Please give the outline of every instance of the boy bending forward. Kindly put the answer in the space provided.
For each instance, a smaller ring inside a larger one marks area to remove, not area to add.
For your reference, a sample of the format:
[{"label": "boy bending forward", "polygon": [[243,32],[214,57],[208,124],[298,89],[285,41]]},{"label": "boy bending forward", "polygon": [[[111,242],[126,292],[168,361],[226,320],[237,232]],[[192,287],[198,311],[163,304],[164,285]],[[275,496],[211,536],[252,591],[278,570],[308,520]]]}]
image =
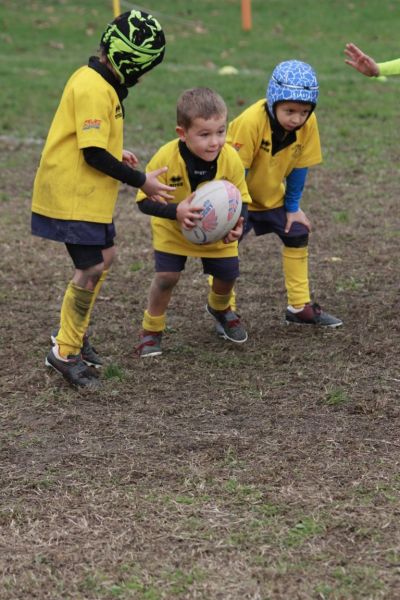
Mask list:
[{"label": "boy bending forward", "polygon": [[[169,167],[159,180],[175,188],[174,200],[161,204],[147,198],[145,193],[138,192],[137,201],[141,211],[152,216],[151,221],[156,272],[150,288],[148,304],[144,313],[142,334],[138,352],[141,357],[161,355],[161,337],[166,325],[166,312],[173,289],[178,282],[188,256],[201,258],[204,272],[213,276],[213,284],[208,297],[207,310],[221,328],[223,337],[233,342],[240,343],[247,341],[247,333],[238,316],[231,310],[230,303],[231,291],[239,274],[238,241],[242,234],[244,221],[247,214],[247,204],[250,200],[245,181],[243,166],[235,150],[225,143],[227,108],[222,98],[209,88],[196,88],[185,91],[180,97],[177,106],[177,130],[178,138],[161,147],[148,164],[147,170],[152,171],[160,165]],[[242,214],[235,228],[231,230],[223,241],[202,245],[193,244],[182,235],[181,226],[189,229],[195,226],[201,209],[190,206],[194,191],[202,184],[215,179],[225,179],[237,186],[241,193],[243,203]]]},{"label": "boy bending forward", "polygon": [[318,97],[318,83],[314,70],[306,63],[296,60],[288,60],[277,65],[268,84],[266,97],[253,104],[232,121],[229,127],[227,139],[236,149],[246,171],[246,180],[252,200],[245,234],[253,227],[257,236],[274,232],[283,241],[283,267],[288,303],[285,317],[287,323],[309,324],[335,328],[343,325],[341,320],[323,311],[317,303],[311,302],[308,275],[308,241],[311,222],[299,206],[309,167],[321,163],[321,152],[317,121],[314,112]]}]

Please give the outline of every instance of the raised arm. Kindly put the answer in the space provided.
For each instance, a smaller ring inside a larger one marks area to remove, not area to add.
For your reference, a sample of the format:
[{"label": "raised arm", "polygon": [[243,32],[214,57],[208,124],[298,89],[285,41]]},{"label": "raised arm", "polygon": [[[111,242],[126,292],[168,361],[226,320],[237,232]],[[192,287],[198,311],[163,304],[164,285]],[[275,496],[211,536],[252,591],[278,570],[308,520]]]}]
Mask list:
[{"label": "raised arm", "polygon": [[378,65],[375,60],[366,54],[359,48],[353,43],[347,43],[344,51],[348,59],[345,59],[345,63],[352,67],[361,73],[369,77],[376,77],[380,75],[380,70]]}]

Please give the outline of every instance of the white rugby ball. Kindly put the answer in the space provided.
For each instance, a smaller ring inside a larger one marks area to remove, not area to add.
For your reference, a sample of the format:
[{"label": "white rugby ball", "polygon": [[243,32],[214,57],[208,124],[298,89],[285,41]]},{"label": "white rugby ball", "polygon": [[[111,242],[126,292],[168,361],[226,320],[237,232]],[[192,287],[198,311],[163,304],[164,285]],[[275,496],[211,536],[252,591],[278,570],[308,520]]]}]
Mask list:
[{"label": "white rugby ball", "polygon": [[195,244],[206,244],[215,242],[221,240],[227,235],[230,230],[234,228],[241,214],[242,200],[239,189],[233,184],[225,180],[214,180],[204,184],[196,190],[195,195],[191,203],[193,207],[202,207],[201,218],[192,229],[186,229],[182,227],[182,232],[186,239]]}]

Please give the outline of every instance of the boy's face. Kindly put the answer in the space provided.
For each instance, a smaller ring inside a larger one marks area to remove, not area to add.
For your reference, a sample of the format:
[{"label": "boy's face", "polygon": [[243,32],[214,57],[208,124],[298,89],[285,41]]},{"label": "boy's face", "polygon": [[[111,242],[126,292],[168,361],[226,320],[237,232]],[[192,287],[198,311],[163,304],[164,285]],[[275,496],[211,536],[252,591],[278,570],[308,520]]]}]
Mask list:
[{"label": "boy's face", "polygon": [[176,128],[179,138],[184,141],[191,152],[203,160],[211,162],[216,159],[225,142],[226,134],[226,114],[220,116],[216,116],[209,119],[195,118],[188,129],[178,126]]},{"label": "boy's face", "polygon": [[275,112],[276,118],[280,125],[288,132],[298,129],[305,123],[312,111],[312,105],[308,103],[302,103],[290,101],[283,102],[279,102],[275,107]]}]

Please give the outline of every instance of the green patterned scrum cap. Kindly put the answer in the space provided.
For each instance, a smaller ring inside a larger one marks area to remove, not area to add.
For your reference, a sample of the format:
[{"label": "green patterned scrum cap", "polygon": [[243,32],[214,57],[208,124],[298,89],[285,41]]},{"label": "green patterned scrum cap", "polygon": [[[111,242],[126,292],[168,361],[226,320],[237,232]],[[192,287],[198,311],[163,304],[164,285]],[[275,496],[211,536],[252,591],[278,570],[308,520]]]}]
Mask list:
[{"label": "green patterned scrum cap", "polygon": [[153,68],[163,60],[165,49],[165,37],[160,24],[153,16],[139,10],[132,10],[122,14],[109,24],[101,38],[101,46],[104,50],[110,62],[120,77],[123,84],[129,87],[135,84],[142,75]]}]

